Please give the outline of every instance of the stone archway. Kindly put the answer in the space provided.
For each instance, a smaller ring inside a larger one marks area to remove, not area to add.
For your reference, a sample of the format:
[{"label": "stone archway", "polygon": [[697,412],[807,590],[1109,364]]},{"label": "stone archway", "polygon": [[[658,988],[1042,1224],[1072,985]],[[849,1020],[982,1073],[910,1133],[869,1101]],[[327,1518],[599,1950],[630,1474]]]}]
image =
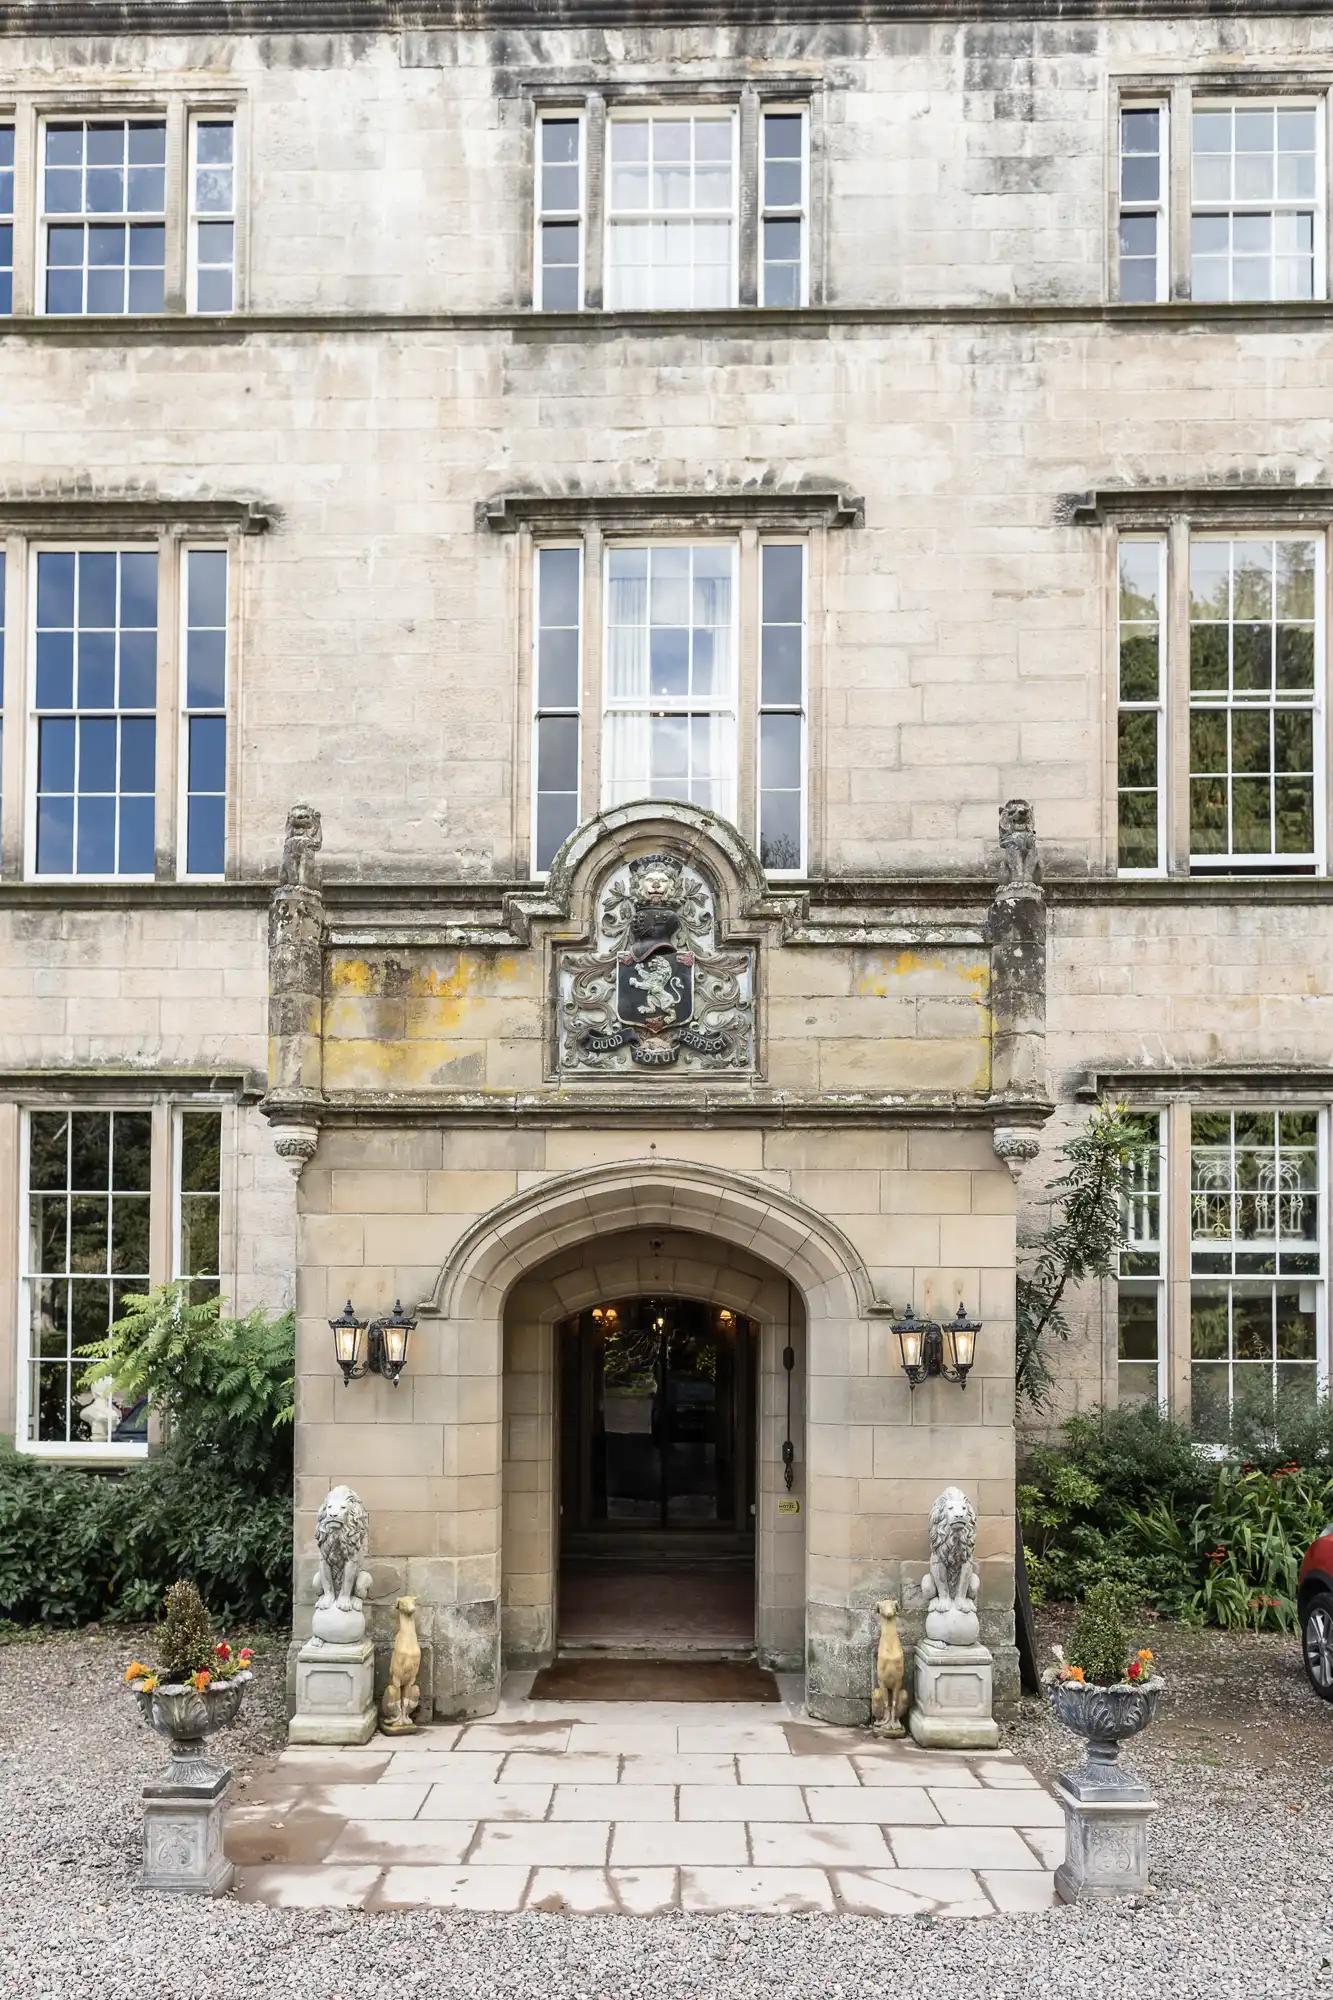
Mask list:
[{"label": "stone archway", "polygon": [[[504,1331],[501,1622],[504,1663],[521,1666],[550,1658],[557,1642],[560,1563],[558,1376],[555,1348],[559,1323],[609,1297],[655,1293],[697,1300],[746,1316],[758,1329],[754,1434],[754,1648],[761,1664],[795,1671],[803,1661],[805,1600],[804,1430],[806,1330],[800,1295],[778,1270],[752,1252],[696,1232],[642,1228],[591,1240],[555,1253],[526,1274],[507,1296]],[[790,1338],[796,1364],[792,1372],[791,1435],[795,1452],[794,1489],[789,1496],[783,1478],[782,1445],[787,1433],[787,1381],[781,1353]]]}]

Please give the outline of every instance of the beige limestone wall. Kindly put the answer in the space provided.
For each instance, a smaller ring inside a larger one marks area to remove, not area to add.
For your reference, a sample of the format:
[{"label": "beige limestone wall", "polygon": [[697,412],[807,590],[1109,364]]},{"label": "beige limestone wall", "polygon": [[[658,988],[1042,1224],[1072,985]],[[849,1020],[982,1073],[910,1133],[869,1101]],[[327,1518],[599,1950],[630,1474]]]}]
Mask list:
[{"label": "beige limestone wall", "polygon": [[[804,1583],[813,1697],[838,1716],[864,1701],[874,1599],[890,1588],[917,1612],[929,1504],[943,1484],[960,1483],[979,1507],[982,1605],[1003,1648],[1012,1598],[1012,1349],[1013,1185],[982,1132],[693,1130],[528,1132],[346,1127],[326,1132],[302,1183],[298,1410],[298,1637],[308,1628],[312,1518],[325,1491],[342,1479],[356,1485],[372,1511],[372,1553],[385,1565],[376,1616],[383,1626],[398,1588],[417,1593],[433,1649],[437,1713],[487,1707],[499,1669],[503,1478],[503,1326],[510,1291],[556,1253],[594,1254],[593,1241],[637,1226],[708,1236],[720,1263],[732,1244],[795,1282],[808,1325]],[[337,1378],[326,1320],[350,1295],[362,1313],[433,1297],[442,1312],[422,1314],[407,1372],[397,1390],[374,1378],[344,1389]],[[987,1325],[967,1391],[939,1383],[908,1391],[883,1306],[952,1314],[960,1297]],[[532,1392],[536,1351],[521,1343],[511,1351]]]}]

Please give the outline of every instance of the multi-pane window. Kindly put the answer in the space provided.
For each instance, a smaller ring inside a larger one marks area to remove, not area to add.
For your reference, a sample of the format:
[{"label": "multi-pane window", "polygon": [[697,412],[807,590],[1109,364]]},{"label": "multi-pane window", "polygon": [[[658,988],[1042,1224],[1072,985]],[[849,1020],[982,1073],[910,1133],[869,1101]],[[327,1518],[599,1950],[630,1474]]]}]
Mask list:
[{"label": "multi-pane window", "polygon": [[139,1409],[126,1409],[105,1384],[86,1391],[79,1382],[88,1365],[78,1350],[105,1338],[127,1292],[144,1292],[149,1284],[152,1113],[144,1110],[31,1112],[29,1119],[24,1263],[27,1331],[27,1442],[42,1445],[141,1443],[145,1434]]},{"label": "multi-pane window", "polygon": [[1165,538],[1121,538],[1118,553],[1118,740],[1117,745],[1118,865],[1124,871],[1153,871],[1160,865],[1162,846],[1162,735],[1164,668]]},{"label": "multi-pane window", "polygon": [[1324,1231],[1318,1114],[1311,1110],[1194,1111],[1191,1122],[1190,1313],[1191,1408],[1195,1431],[1204,1438],[1222,1439],[1233,1412],[1270,1410],[1275,1398],[1314,1402],[1318,1386]]},{"label": "multi-pane window", "polygon": [[608,126],[606,273],[607,304],[614,309],[684,309],[733,306],[736,299],[736,119],[730,111],[674,111],[611,117]]},{"label": "multi-pane window", "polygon": [[190,1280],[190,1297],[196,1302],[219,1293],[221,1264],[221,1180],[222,1112],[213,1110],[181,1110],[176,1119],[176,1179],[174,1276]]},{"label": "multi-pane window", "polygon": [[184,708],[182,735],[185,823],[184,872],[189,875],[222,875],[225,865],[227,638],[227,553],[222,550],[191,549],[185,553]]},{"label": "multi-pane window", "polygon": [[3,755],[5,676],[5,635],[7,564],[5,552],[0,548],[0,781],[3,775]]},{"label": "multi-pane window", "polygon": [[54,120],[47,123],[43,133],[42,200],[45,247],[45,312],[55,315],[161,313],[164,308],[165,276],[166,124],[162,119],[110,121]]},{"label": "multi-pane window", "polygon": [[1166,298],[1168,290],[1166,137],[1168,116],[1164,106],[1125,106],[1121,112],[1120,130],[1119,297],[1126,302],[1153,302]]},{"label": "multi-pane window", "polygon": [[154,870],[157,634],[157,556],[151,552],[99,550],[42,550],[36,557],[35,701],[36,761],[36,872],[40,875],[151,876]]},{"label": "multi-pane window", "polygon": [[579,819],[582,556],[578,546],[539,548],[536,553],[536,584],[534,630],[534,797],[533,854],[535,871],[544,873]]},{"label": "multi-pane window", "polygon": [[537,305],[544,310],[578,310],[582,303],[583,200],[583,123],[579,115],[548,115],[538,120],[537,252]]},{"label": "multi-pane window", "polygon": [[1317,694],[1322,670],[1321,599],[1317,541],[1295,537],[1224,539],[1194,537],[1190,551],[1190,842],[1196,864],[1229,867],[1311,867],[1317,855],[1316,779],[1321,767]]},{"label": "multi-pane window", "polygon": [[1320,228],[1320,143],[1318,111],[1312,106],[1240,102],[1195,106],[1192,124],[1192,295],[1196,300],[1243,301],[1310,298],[1315,295],[1318,270],[1316,246]]},{"label": "multi-pane window", "polygon": [[761,548],[761,632],[758,804],[758,849],[764,868],[774,872],[800,872],[804,866],[805,710],[806,619],[805,614],[805,544],[769,544]]},{"label": "multi-pane window", "polygon": [[761,304],[772,307],[798,307],[806,302],[805,268],[807,195],[806,174],[805,116],[799,111],[766,112],[762,120],[761,199]]},{"label": "multi-pane window", "polygon": [[191,270],[191,298],[193,310],[202,313],[228,313],[235,306],[235,127],[231,119],[220,119],[199,115],[190,121],[190,201],[189,226]]},{"label": "multi-pane window", "polygon": [[734,818],[736,749],[735,544],[692,545],[664,543],[645,546],[612,546],[607,553],[606,657],[602,754],[602,797],[607,807],[642,798],[684,800]]},{"label": "multi-pane window", "polygon": [[1118,1259],[1117,1310],[1117,1390],[1120,1403],[1164,1401],[1166,1390],[1164,1363],[1164,1276],[1162,1121],[1159,1113],[1144,1113],[1128,1119],[1133,1136],[1124,1196],[1124,1240]]},{"label": "multi-pane window", "polygon": [[15,129],[12,124],[0,123],[0,314],[10,314],[13,309],[13,270]]}]

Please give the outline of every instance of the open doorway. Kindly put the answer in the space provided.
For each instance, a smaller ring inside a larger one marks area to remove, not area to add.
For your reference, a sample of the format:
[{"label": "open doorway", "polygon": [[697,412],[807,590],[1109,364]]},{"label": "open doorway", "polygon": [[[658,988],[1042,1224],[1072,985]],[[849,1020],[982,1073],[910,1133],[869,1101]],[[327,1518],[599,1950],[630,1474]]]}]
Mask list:
[{"label": "open doorway", "polygon": [[729,1308],[675,1296],[647,1295],[603,1301],[564,1323],[559,1330],[561,1512],[558,1646],[561,1653],[597,1652],[621,1656],[720,1658],[750,1655],[755,1647],[755,1399],[757,1330],[752,1320]]}]

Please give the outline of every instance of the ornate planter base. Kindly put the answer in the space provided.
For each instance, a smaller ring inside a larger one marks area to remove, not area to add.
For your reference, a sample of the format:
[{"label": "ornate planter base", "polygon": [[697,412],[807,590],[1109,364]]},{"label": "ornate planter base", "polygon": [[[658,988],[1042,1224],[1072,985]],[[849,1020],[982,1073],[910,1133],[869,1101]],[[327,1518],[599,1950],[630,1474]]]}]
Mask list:
[{"label": "ornate planter base", "polygon": [[951,1645],[928,1639],[917,1644],[914,1667],[915,1698],[908,1720],[912,1737],[923,1746],[964,1749],[997,1747],[1000,1729],[993,1718],[993,1658],[985,1645]]},{"label": "ornate planter base", "polygon": [[369,1742],[378,1724],[374,1698],[374,1648],[369,1637],[350,1644],[330,1643],[314,1637],[299,1649],[296,1673],[296,1711],[289,1725],[289,1742],[297,1745],[354,1746]]},{"label": "ornate planter base", "polygon": [[1111,1764],[1067,1773],[1056,1780],[1055,1791],[1065,1812],[1066,1844],[1065,1860],[1054,1875],[1057,1893],[1064,1902],[1112,1898],[1144,1891],[1148,1885],[1148,1823],[1158,1808],[1148,1789]]},{"label": "ornate planter base", "polygon": [[196,1781],[179,1781],[167,1776],[151,1782],[144,1789],[144,1887],[170,1892],[216,1896],[229,1889],[235,1871],[223,1852],[223,1802],[232,1782],[230,1770],[204,1766],[213,1773]]}]

